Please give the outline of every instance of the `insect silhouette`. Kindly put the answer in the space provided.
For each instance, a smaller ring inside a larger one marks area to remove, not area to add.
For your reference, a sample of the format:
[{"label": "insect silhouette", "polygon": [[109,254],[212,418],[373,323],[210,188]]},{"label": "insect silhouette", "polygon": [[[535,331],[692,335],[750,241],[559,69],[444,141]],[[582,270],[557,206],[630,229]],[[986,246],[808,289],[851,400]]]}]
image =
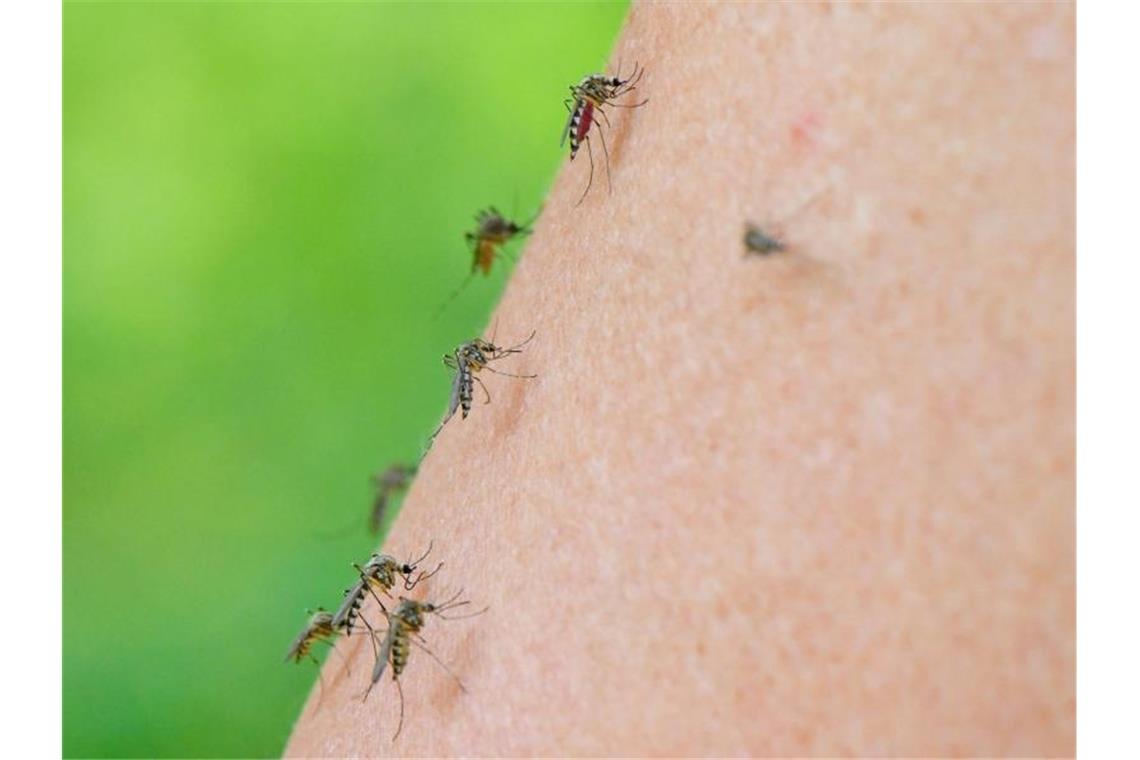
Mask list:
[{"label": "insect silhouette", "polygon": [[458,601],[461,590],[447,601],[439,604],[416,601],[402,597],[397,607],[387,615],[388,627],[379,650],[369,686],[361,699],[366,700],[372,689],[383,675],[390,663],[392,671],[392,679],[396,684],[400,702],[399,722],[392,740],[397,738],[401,730],[404,717],[404,698],[399,678],[407,666],[412,643],[424,651],[438,663],[456,682],[462,692],[466,693],[467,689],[462,682],[440,658],[431,651],[420,633],[424,625],[426,615],[433,614],[441,619],[450,620],[464,619],[483,614],[487,608],[465,615],[446,615],[450,611],[469,604],[468,600]]},{"label": "insect silhouette", "polygon": [[763,228],[751,222],[745,222],[743,240],[745,248],[745,255],[756,254],[763,256],[788,251],[789,246],[784,236],[784,231],[787,225],[813,206],[832,187],[829,181],[813,192],[788,212],[784,214],[779,222],[771,225],[766,222]]},{"label": "insect silhouette", "polygon": [[592,74],[585,77],[576,85],[570,85],[571,97],[563,101],[570,114],[563,130],[560,146],[570,139],[571,162],[584,142],[587,146],[590,168],[587,186],[575,206],[581,204],[592,186],[594,163],[589,136],[591,127],[597,122],[596,132],[601,140],[604,154],[608,189],[612,193],[608,151],[601,123],[596,120],[600,114],[607,127],[611,126],[604,107],[636,108],[646,104],[648,99],[632,104],[620,104],[615,102],[617,98],[634,91],[644,72],[644,68],[639,68],[636,63],[630,77],[622,79],[620,75],[607,77],[603,74]]},{"label": "insect silhouette", "polygon": [[381,593],[391,598],[391,590],[396,584],[398,578],[402,579],[405,590],[412,590],[420,582],[435,575],[442,567],[442,561],[429,573],[421,571],[413,578],[413,574],[431,552],[433,544],[429,543],[428,549],[418,559],[402,563],[389,555],[374,553],[364,567],[354,565],[360,578],[353,586],[346,590],[344,599],[329,623],[335,631],[343,631],[346,636],[350,636],[358,618],[374,634],[374,629],[359,613],[366,595],[371,595],[379,605],[382,612],[387,615],[387,608],[376,592]]},{"label": "insect silhouette", "polygon": [[444,355],[443,363],[454,371],[451,394],[447,413],[429,440],[428,448],[457,410],[462,409],[462,418],[466,419],[472,406],[474,395],[474,384],[478,382],[486,397],[486,403],[490,403],[490,395],[481,379],[477,377],[477,373],[484,369],[497,374],[522,379],[534,379],[537,375],[522,375],[503,372],[490,367],[490,363],[521,352],[523,347],[535,336],[533,332],[527,339],[510,348],[502,348],[489,341],[478,338],[466,342],[457,347],[452,353]]},{"label": "insect silhouette", "polygon": [[477,213],[475,219],[477,225],[475,229],[465,233],[465,239],[472,250],[472,263],[470,272],[460,285],[436,310],[436,317],[457,298],[478,272],[489,275],[494,261],[497,257],[506,255],[504,246],[518,237],[529,235],[532,231],[531,227],[538,214],[524,224],[519,224],[503,216],[495,207],[492,206]]},{"label": "insect silhouette", "polygon": [[755,225],[747,224],[745,228],[744,242],[746,249],[750,252],[765,255],[786,251],[785,243],[780,239],[771,235]]},{"label": "insect silhouette", "polygon": [[395,464],[371,478],[376,491],[369,520],[370,533],[377,534],[382,524],[388,508],[389,502],[392,496],[408,487],[417,470],[416,465]]}]

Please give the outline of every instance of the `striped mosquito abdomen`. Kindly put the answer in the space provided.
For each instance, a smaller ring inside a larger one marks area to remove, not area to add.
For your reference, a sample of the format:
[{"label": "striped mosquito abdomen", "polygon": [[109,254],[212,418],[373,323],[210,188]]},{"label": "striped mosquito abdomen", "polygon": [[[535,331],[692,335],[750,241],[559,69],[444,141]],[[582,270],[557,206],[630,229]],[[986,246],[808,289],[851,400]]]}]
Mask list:
[{"label": "striped mosquito abdomen", "polygon": [[471,366],[465,360],[459,364],[459,399],[462,410],[462,418],[465,419],[468,415],[472,407],[474,382]]},{"label": "striped mosquito abdomen", "polygon": [[307,622],[305,626],[292,643],[286,656],[286,661],[300,662],[304,657],[309,656],[313,644],[319,640],[330,640],[335,636],[336,630],[332,624],[333,616],[326,611],[318,610]]},{"label": "striped mosquito abdomen", "polygon": [[402,597],[396,609],[387,614],[388,628],[374,666],[369,687],[364,694],[365,700],[390,663],[392,670],[392,679],[396,686],[400,702],[400,718],[393,740],[399,735],[403,723],[404,701],[400,677],[408,665],[413,637],[417,637],[416,645],[434,660],[455,680],[461,691],[466,692],[466,688],[460,680],[426,644],[418,635],[424,625],[426,614],[434,614],[442,619],[451,620],[473,617],[486,612],[487,608],[467,615],[449,616],[445,614],[470,603],[466,601],[459,601],[460,591],[445,602],[437,603],[416,601]]},{"label": "striped mosquito abdomen", "polygon": [[345,593],[345,597],[332,619],[332,624],[335,629],[343,629],[346,635],[350,635],[360,610],[366,590],[365,581],[361,579]]},{"label": "striped mosquito abdomen", "polygon": [[594,104],[588,100],[581,100],[576,112],[573,125],[573,133],[571,141],[571,161],[574,158],[582,142],[588,133],[593,122],[594,108]]},{"label": "striped mosquito abdomen", "polygon": [[397,625],[397,630],[392,647],[391,655],[393,674],[394,678],[400,676],[406,667],[408,661],[410,649],[409,636],[409,630],[407,624],[402,622]]}]

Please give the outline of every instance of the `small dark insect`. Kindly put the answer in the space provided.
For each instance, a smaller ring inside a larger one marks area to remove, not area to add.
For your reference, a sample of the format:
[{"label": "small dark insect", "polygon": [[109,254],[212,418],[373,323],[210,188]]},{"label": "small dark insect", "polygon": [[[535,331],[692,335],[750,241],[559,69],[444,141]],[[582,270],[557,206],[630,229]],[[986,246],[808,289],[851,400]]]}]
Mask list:
[{"label": "small dark insect", "polygon": [[810,208],[831,188],[831,183],[827,182],[810,194],[789,211],[779,217],[780,221],[770,226],[765,223],[766,229],[752,223],[746,223],[744,229],[744,243],[747,254],[757,254],[764,256],[789,250],[789,246],[784,236],[784,231],[788,224]]},{"label": "small dark insect", "polygon": [[430,573],[420,571],[413,580],[412,575],[431,552],[432,543],[422,556],[415,560],[402,563],[389,555],[374,553],[364,567],[354,565],[360,579],[350,588],[345,590],[345,597],[337,611],[330,619],[331,628],[343,632],[347,636],[351,635],[357,618],[374,633],[371,625],[359,613],[366,594],[370,594],[379,605],[383,613],[387,614],[387,608],[376,592],[378,591],[391,599],[391,590],[395,585],[398,577],[402,578],[404,590],[411,590],[421,581],[431,577],[443,566],[442,562]]},{"label": "small dark insect", "polygon": [[786,247],[782,240],[767,233],[755,225],[749,224],[745,227],[744,241],[746,249],[750,252],[765,255],[785,251]]},{"label": "small dark insect", "polygon": [[[570,86],[571,97],[563,101],[570,114],[562,133],[561,146],[569,137],[572,162],[582,143],[586,143],[590,160],[590,171],[587,185],[576,206],[581,204],[592,185],[594,165],[589,136],[591,126],[596,123],[596,116],[600,114],[608,128],[610,124],[604,108],[609,106],[627,108],[636,108],[646,104],[649,99],[633,104],[621,104],[614,102],[621,96],[634,91],[645,70],[636,64],[630,76],[624,79],[619,76],[607,77],[602,74],[587,75],[576,85]],[[601,125],[599,122],[597,132],[601,140],[604,153],[608,189],[612,192],[608,151]]]},{"label": "small dark insect", "polygon": [[519,375],[496,370],[488,365],[492,362],[519,352],[535,336],[533,331],[528,338],[515,346],[508,348],[499,347],[492,342],[477,338],[459,345],[451,354],[444,355],[443,360],[444,364],[455,371],[447,414],[429,440],[429,447],[443,427],[452,417],[457,409],[462,409],[462,418],[466,418],[470,412],[474,395],[473,386],[477,381],[487,397],[486,403],[490,403],[490,395],[482,381],[475,374],[484,369],[497,374],[522,379],[533,379],[538,375]]},{"label": "small dark insect", "polygon": [[463,590],[441,604],[416,601],[402,597],[396,609],[388,614],[388,628],[379,650],[369,686],[363,696],[364,701],[390,664],[392,668],[392,679],[396,684],[400,700],[399,724],[392,740],[397,738],[402,728],[404,713],[404,699],[399,678],[407,666],[411,644],[415,644],[435,660],[457,683],[461,691],[467,691],[461,680],[428,647],[420,632],[425,622],[425,615],[433,614],[442,619],[453,620],[470,618],[485,613],[488,608],[466,615],[447,616],[446,612],[467,605],[469,601],[457,601]]},{"label": "small dark insect", "polygon": [[504,217],[495,207],[492,206],[477,213],[475,219],[477,225],[476,230],[465,232],[465,239],[471,247],[473,259],[470,272],[460,285],[437,309],[436,317],[455,300],[479,271],[488,276],[495,258],[500,255],[505,255],[504,245],[517,237],[531,234],[531,226],[538,215],[521,225]]},{"label": "small dark insect", "polygon": [[404,464],[393,464],[384,471],[372,477],[372,482],[376,489],[376,493],[373,503],[369,521],[370,531],[374,534],[378,533],[386,514],[390,498],[395,494],[407,488],[417,470],[417,466]]}]

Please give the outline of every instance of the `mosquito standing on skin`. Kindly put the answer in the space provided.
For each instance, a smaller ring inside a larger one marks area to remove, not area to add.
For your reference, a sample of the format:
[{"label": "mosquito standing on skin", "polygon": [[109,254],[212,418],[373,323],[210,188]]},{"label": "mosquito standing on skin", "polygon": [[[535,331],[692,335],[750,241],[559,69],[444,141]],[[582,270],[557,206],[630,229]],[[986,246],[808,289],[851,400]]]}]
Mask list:
[{"label": "mosquito standing on skin", "polygon": [[390,466],[384,471],[372,477],[372,482],[376,490],[369,521],[370,533],[378,534],[387,511],[389,500],[396,493],[402,491],[408,487],[417,470],[417,466],[404,464],[395,464]]},{"label": "mosquito standing on skin", "polygon": [[388,628],[379,650],[369,686],[361,699],[366,700],[372,689],[380,679],[390,662],[392,669],[392,679],[396,684],[400,700],[399,724],[392,740],[397,738],[402,728],[404,713],[404,699],[399,678],[407,666],[411,644],[415,644],[435,660],[457,683],[461,691],[467,691],[463,683],[438,656],[428,648],[426,642],[420,633],[425,621],[425,615],[433,614],[442,619],[453,620],[470,618],[485,613],[488,608],[470,614],[449,616],[444,613],[471,603],[467,600],[457,601],[463,590],[461,590],[448,600],[440,604],[416,601],[401,597],[399,604],[394,611],[388,614]]},{"label": "mosquito standing on skin", "polygon": [[[302,659],[308,658],[318,665],[318,679],[320,686],[320,695],[318,699],[318,707],[323,696],[323,678],[320,672],[320,663],[312,653],[312,647],[319,642],[333,647],[339,628],[334,622],[334,616],[320,607],[311,616],[292,643],[287,653],[285,660],[300,663]],[[344,661],[346,673],[349,665]],[[331,651],[337,651],[334,647]]]},{"label": "mosquito standing on skin", "polygon": [[420,582],[435,575],[443,565],[442,561],[429,574],[421,570],[413,580],[412,575],[431,552],[433,544],[429,542],[429,546],[422,556],[415,560],[402,563],[387,554],[373,554],[364,567],[354,564],[359,576],[357,583],[345,591],[345,597],[337,611],[331,618],[330,623],[333,629],[338,631],[342,630],[346,636],[350,636],[358,618],[372,631],[372,627],[360,614],[360,609],[367,593],[375,599],[383,613],[387,615],[387,608],[376,593],[378,591],[391,598],[391,590],[395,585],[398,577],[402,578],[404,589],[410,591]]},{"label": "mosquito standing on skin", "polygon": [[504,245],[516,238],[531,234],[531,226],[537,217],[537,213],[532,219],[521,225],[503,216],[493,205],[492,206],[477,213],[475,219],[477,225],[476,230],[465,232],[465,239],[472,249],[473,258],[470,272],[461,284],[437,309],[436,317],[455,300],[478,272],[489,275],[495,258],[505,254]]},{"label": "mosquito standing on skin", "polygon": [[[648,98],[636,104],[621,104],[614,102],[617,98],[634,91],[645,70],[636,64],[633,71],[627,79],[620,78],[620,66],[618,76],[607,77],[603,74],[592,74],[585,77],[576,85],[570,86],[571,98],[565,99],[564,104],[570,113],[562,133],[561,146],[569,137],[572,162],[583,141],[587,146],[590,163],[590,171],[587,185],[576,206],[581,204],[592,185],[594,165],[589,137],[590,128],[596,121],[596,116],[600,114],[608,128],[610,124],[603,106],[636,108],[647,104]],[[600,122],[596,131],[601,140],[604,153],[608,188],[612,192],[608,151]]]},{"label": "mosquito standing on skin", "polygon": [[481,379],[475,374],[484,369],[497,374],[522,379],[533,379],[538,375],[520,375],[500,371],[489,367],[489,363],[519,352],[535,336],[534,331],[528,338],[515,346],[508,348],[499,347],[492,342],[477,338],[459,345],[451,354],[444,355],[443,360],[444,364],[455,371],[447,414],[429,439],[428,448],[443,427],[453,416],[457,409],[462,409],[462,418],[466,418],[470,412],[474,395],[474,385],[477,381],[490,403],[490,395]]}]

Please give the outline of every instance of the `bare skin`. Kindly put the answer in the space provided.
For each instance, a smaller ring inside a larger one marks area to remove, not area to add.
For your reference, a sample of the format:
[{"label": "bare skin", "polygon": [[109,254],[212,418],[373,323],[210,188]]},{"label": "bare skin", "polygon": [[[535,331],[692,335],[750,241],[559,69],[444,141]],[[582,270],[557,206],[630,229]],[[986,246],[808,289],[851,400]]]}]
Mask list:
[{"label": "bare skin", "polygon": [[[467,621],[427,620],[423,635],[470,689],[465,695],[430,658],[414,648],[405,674],[406,722],[396,743],[397,693],[388,677],[360,704],[373,653],[363,635],[339,645],[352,662],[352,678],[331,658],[321,707],[311,698],[288,746],[289,755],[1005,755],[1071,755],[1074,751],[1074,8],[1062,5],[679,5],[635,7],[611,59],[645,64],[645,108],[610,110],[611,196],[595,139],[595,187],[576,209],[588,171],[585,149],[562,171],[497,313],[499,343],[537,337],[500,369],[540,375],[531,381],[484,375],[494,401],[447,425],[423,465],[385,548],[403,555],[432,541],[446,568],[414,593],[432,600],[459,586],[489,613]],[[779,229],[790,250],[770,257],[744,256],[744,221]]]}]

